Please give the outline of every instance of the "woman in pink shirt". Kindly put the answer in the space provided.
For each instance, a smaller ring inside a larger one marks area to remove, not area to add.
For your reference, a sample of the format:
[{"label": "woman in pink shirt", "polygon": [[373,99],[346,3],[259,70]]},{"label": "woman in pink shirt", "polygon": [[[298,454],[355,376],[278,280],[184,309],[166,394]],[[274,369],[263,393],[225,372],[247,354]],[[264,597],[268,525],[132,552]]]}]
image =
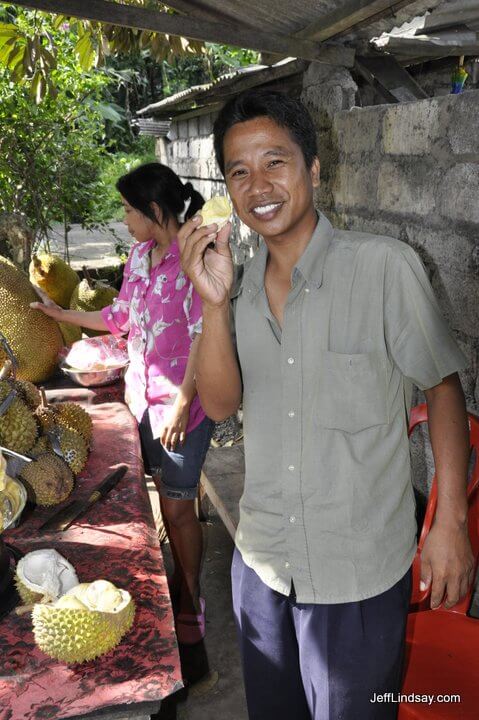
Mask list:
[{"label": "woman in pink shirt", "polygon": [[188,278],[181,269],[177,233],[183,222],[193,216],[203,205],[203,199],[189,183],[183,184],[179,177],[167,167],[158,163],[148,163],[121,177],[117,184],[125,210],[125,224],[135,240],[125,267],[121,290],[113,304],[99,312],[87,313],[61,309],[48,299],[34,305],[57,320],[121,335],[127,333],[130,362],[125,378],[125,401],[138,421],[145,467],[152,475],[160,494],[161,508],[175,563],[175,572],[170,581],[172,600],[178,609],[177,632],[179,642],[190,645],[203,639],[205,630],[205,604],[200,595],[199,578],[202,553],[202,532],[194,506],[202,466],[209,446],[213,425],[202,409],[195,387],[194,364],[198,335],[202,331],[201,301]]}]

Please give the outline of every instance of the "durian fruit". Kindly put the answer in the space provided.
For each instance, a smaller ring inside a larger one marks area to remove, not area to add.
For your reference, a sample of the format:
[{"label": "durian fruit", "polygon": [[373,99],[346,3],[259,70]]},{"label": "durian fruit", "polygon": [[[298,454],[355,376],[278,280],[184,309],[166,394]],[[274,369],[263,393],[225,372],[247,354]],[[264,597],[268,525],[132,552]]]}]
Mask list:
[{"label": "durian fruit", "polygon": [[53,408],[57,424],[68,428],[81,434],[85,441],[89,444],[92,437],[92,421],[88,412],[83,409],[80,405],[72,402],[62,402],[54,405]]},{"label": "durian fruit", "polygon": [[221,196],[215,196],[205,203],[199,212],[201,213],[202,221],[200,227],[216,223],[218,227],[218,231],[222,229],[226,224],[228,222],[233,211],[231,204],[227,197]]},{"label": "durian fruit", "polygon": [[29,450],[28,455],[33,458],[37,458],[40,455],[52,452],[51,445],[50,441],[47,435],[40,435],[31,449]]},{"label": "durian fruit", "polygon": [[44,601],[49,602],[57,600],[69,590],[80,583],[74,568],[63,556],[54,549],[40,549],[28,553],[18,561],[15,577],[15,583],[19,594],[24,604],[29,605]]},{"label": "durian fruit", "polygon": [[122,638],[130,629],[134,620],[135,608],[133,599],[127,591],[117,588],[107,580],[98,580],[91,583],[81,584],[71,589],[54,603],[35,605],[32,614],[35,642],[49,656],[67,663],[79,663],[93,659],[108,652],[118,645]]},{"label": "durian fruit", "polygon": [[34,411],[41,403],[41,394],[38,388],[34,384],[27,380],[14,380],[13,384],[21,399],[26,403],[30,410]]},{"label": "durian fruit", "polygon": [[56,420],[55,413],[52,406],[43,404],[41,404],[35,411],[35,417],[40,426],[40,427],[43,432],[54,431],[56,424]]},{"label": "durian fruit", "polygon": [[73,343],[78,341],[82,339],[82,331],[81,327],[74,325],[70,323],[60,322],[59,325],[62,335],[65,346],[70,347]]},{"label": "durian fruit", "polygon": [[[41,311],[30,308],[30,303],[38,301],[38,297],[27,276],[6,258],[0,256],[0,328],[15,356],[18,362],[17,375],[18,379],[40,382],[47,379],[56,368],[58,352],[64,344],[58,324]],[[6,355],[0,350],[0,359]]]},{"label": "durian fruit", "polygon": [[61,458],[53,454],[48,453],[39,456],[31,462],[24,465],[20,472],[20,478],[24,483],[32,501],[41,506],[49,506],[61,503],[69,496],[72,491],[74,483],[73,473],[66,462]]},{"label": "durian fruit", "polygon": [[62,456],[71,469],[75,474],[79,474],[86,464],[88,457],[88,447],[83,437],[78,433],[65,427],[57,426],[53,432],[59,443]]},{"label": "durian fruit", "polygon": [[[38,433],[38,429],[37,424],[31,412],[22,400],[15,396],[8,407],[0,417],[0,444],[11,450],[22,454],[27,453],[34,444]],[[11,392],[15,393],[15,390],[8,381],[0,381],[0,403],[7,398]]]},{"label": "durian fruit", "polygon": [[[90,312],[102,310],[105,307],[109,306],[118,295],[118,290],[100,281],[92,279],[85,267],[83,270],[85,277],[74,290],[70,302],[70,309],[78,311]],[[95,331],[84,327],[83,331],[90,336],[94,336],[104,334],[104,331]]]},{"label": "durian fruit", "polygon": [[29,268],[30,281],[41,288],[55,303],[64,308],[68,308],[73,291],[80,281],[80,279],[76,272],[61,258],[51,253],[40,253],[33,256]]}]

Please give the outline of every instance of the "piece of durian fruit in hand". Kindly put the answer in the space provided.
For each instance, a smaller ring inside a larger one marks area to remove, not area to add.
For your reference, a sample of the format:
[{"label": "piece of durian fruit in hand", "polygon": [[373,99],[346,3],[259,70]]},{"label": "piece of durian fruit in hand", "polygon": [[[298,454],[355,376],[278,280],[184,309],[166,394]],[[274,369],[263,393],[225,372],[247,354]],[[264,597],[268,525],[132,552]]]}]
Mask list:
[{"label": "piece of durian fruit in hand", "polygon": [[218,226],[218,231],[222,229],[227,223],[232,215],[233,209],[231,204],[228,198],[223,196],[216,196],[205,202],[199,213],[202,218],[201,227],[208,225],[215,224]]}]

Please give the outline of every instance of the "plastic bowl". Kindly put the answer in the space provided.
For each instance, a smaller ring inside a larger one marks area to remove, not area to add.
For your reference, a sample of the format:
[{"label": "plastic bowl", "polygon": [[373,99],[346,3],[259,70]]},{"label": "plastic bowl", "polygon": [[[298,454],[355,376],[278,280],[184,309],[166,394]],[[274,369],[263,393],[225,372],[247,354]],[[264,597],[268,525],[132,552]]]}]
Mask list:
[{"label": "plastic bowl", "polygon": [[122,365],[111,367],[101,370],[76,370],[64,364],[60,366],[63,373],[72,379],[75,383],[84,387],[97,387],[112,384],[120,380],[125,374],[128,363]]}]

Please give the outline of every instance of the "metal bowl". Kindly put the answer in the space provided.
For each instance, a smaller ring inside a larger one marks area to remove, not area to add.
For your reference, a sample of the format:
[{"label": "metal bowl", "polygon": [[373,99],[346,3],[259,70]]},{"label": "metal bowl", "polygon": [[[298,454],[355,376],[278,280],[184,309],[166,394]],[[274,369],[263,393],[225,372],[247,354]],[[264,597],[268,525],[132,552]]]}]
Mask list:
[{"label": "metal bowl", "polygon": [[120,380],[125,374],[128,363],[122,365],[111,367],[101,370],[92,370],[84,371],[74,369],[64,364],[60,365],[62,372],[73,380],[75,383],[84,387],[97,387],[112,384]]},{"label": "metal bowl", "polygon": [[[15,478],[9,477],[7,485],[7,493],[0,493],[0,512],[3,516],[3,530],[17,526],[19,522],[21,514],[27,502],[27,493],[23,484]],[[16,486],[18,493],[18,502],[12,503],[8,496],[8,491],[11,486]]]}]

